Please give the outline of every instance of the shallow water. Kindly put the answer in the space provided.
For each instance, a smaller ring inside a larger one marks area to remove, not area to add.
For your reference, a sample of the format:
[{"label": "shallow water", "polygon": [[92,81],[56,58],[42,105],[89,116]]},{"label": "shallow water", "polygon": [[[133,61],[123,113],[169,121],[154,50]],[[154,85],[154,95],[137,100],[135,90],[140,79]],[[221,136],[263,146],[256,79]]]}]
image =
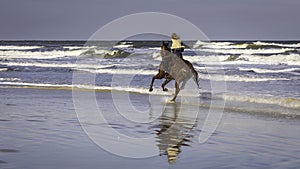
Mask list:
[{"label": "shallow water", "polygon": [[[196,111],[196,107],[183,105],[179,103],[166,105],[158,118],[149,123],[135,123],[122,118],[117,112],[112,103],[110,92],[102,92],[96,93],[97,102],[109,124],[98,124],[104,127],[112,127],[121,133],[136,137],[149,136],[155,138],[153,144],[159,155],[152,157],[139,159],[120,157],[104,150],[93,142],[82,129],[81,125],[91,127],[95,124],[79,124],[73,104],[71,91],[63,90],[44,90],[32,89],[0,88],[1,99],[0,104],[1,109],[0,122],[0,168],[123,168],[298,168],[300,164],[299,158],[300,154],[300,141],[299,135],[300,123],[299,119],[275,118],[267,115],[242,112],[224,112],[221,122],[217,129],[206,143],[201,144],[197,141],[209,109],[200,108],[197,120],[192,119],[189,113]],[[147,101],[150,95],[130,94],[130,98],[137,110],[152,110],[147,116],[151,119],[152,115],[157,115],[156,107]],[[122,149],[119,143],[112,140],[107,140],[112,146]],[[177,115],[182,107],[186,108],[183,115]],[[181,140],[178,145],[176,139]],[[145,151],[149,149],[145,146]]]}]

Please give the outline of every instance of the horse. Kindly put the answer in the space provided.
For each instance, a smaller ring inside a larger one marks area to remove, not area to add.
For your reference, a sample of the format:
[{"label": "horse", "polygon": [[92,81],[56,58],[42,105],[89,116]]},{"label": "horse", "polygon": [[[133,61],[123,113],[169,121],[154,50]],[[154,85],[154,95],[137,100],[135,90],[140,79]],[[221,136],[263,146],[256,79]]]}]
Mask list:
[{"label": "horse", "polygon": [[[170,81],[175,80],[175,92],[174,97],[170,100],[174,102],[180,90],[184,88],[188,80],[193,77],[193,79],[195,82],[198,88],[200,88],[199,85],[198,74],[191,63],[188,60],[182,59],[177,56],[170,51],[167,46],[167,43],[163,42],[161,48],[161,52],[160,52],[162,59],[162,61],[159,67],[159,71],[152,79],[149,90],[150,92],[153,91],[153,84],[155,80],[156,79],[160,79],[165,78],[165,80],[162,85],[163,91],[168,91],[168,89],[164,87],[170,82]],[[179,86],[182,81],[181,87],[179,87]]]}]

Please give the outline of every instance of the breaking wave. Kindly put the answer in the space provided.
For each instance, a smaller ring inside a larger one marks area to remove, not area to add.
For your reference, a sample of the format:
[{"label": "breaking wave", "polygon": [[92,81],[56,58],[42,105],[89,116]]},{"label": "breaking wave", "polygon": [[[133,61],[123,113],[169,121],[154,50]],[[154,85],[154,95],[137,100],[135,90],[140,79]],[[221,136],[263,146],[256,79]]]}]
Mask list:
[{"label": "breaking wave", "polygon": [[[74,90],[98,92],[104,91],[127,92],[141,94],[147,94],[156,95],[169,96],[173,94],[174,90],[171,90],[167,92],[164,92],[160,90],[156,90],[150,93],[147,88],[140,88],[129,86],[100,86],[82,85],[60,84],[51,84],[43,83],[45,84],[33,83],[29,83],[17,82],[14,81],[10,82],[0,82],[1,87],[6,87],[29,88],[34,88],[45,89],[45,90],[49,89],[66,90]],[[273,97],[261,96],[238,95],[228,94],[224,94],[217,94],[213,97],[205,98],[208,99],[222,99],[226,101],[234,102],[249,103],[263,104],[270,105],[277,105],[283,107],[295,109],[300,109],[300,98]],[[193,96],[201,98],[201,95],[208,92],[199,91],[198,95]],[[280,112],[283,113],[288,113],[286,112]],[[300,115],[298,111],[298,116]]]}]

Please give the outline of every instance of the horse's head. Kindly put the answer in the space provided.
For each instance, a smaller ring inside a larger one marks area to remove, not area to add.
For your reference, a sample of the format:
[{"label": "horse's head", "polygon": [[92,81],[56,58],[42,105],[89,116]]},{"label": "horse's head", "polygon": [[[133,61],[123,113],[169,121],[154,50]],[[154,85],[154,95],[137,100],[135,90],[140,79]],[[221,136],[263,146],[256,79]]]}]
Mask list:
[{"label": "horse's head", "polygon": [[168,42],[163,41],[162,44],[161,49],[164,50],[170,51],[168,48]]},{"label": "horse's head", "polygon": [[169,55],[170,53],[170,49],[168,47],[168,42],[162,42],[161,51],[161,56],[164,57]]}]

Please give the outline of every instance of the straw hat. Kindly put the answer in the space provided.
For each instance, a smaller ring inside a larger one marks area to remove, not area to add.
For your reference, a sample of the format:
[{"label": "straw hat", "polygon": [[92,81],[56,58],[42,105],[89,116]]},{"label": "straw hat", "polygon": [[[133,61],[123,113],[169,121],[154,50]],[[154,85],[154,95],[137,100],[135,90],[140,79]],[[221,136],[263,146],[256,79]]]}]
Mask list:
[{"label": "straw hat", "polygon": [[174,39],[180,39],[180,38],[176,33],[172,33],[171,38]]}]

